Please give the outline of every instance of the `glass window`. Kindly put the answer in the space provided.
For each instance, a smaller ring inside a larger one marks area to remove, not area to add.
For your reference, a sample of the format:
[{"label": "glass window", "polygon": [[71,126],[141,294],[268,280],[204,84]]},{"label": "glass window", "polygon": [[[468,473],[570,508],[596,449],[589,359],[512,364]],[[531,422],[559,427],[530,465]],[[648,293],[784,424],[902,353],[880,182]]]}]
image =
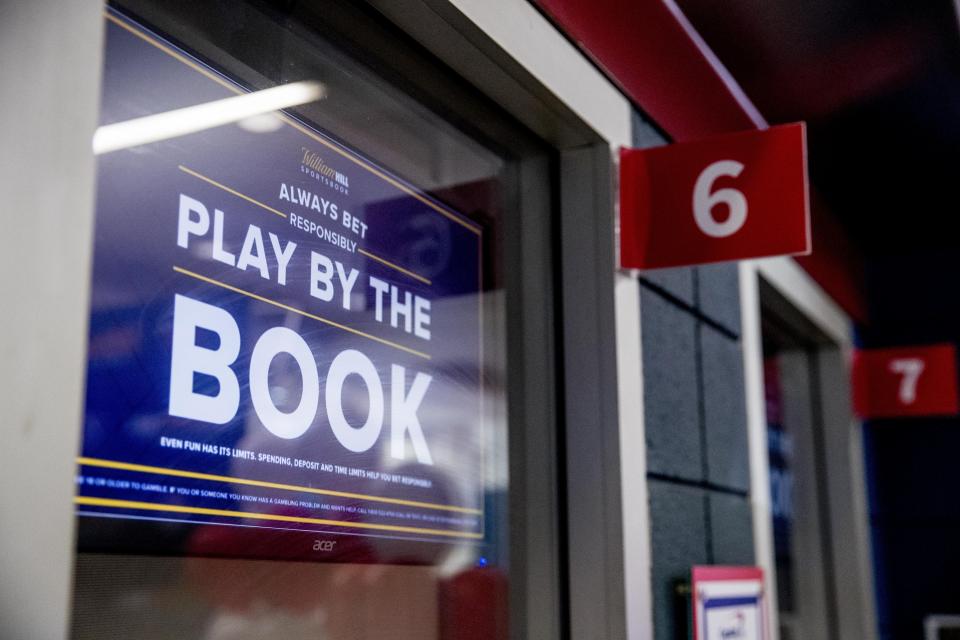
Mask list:
[{"label": "glass window", "polygon": [[509,497],[502,228],[511,200],[514,161],[494,135],[434,96],[464,90],[436,68],[415,77],[397,73],[409,61],[366,47],[361,25],[377,21],[344,4],[149,2],[130,0],[106,9],[105,69],[100,123],[95,237],[85,418],[77,478],[78,549],[72,634],[77,638],[504,638],[507,634]]}]

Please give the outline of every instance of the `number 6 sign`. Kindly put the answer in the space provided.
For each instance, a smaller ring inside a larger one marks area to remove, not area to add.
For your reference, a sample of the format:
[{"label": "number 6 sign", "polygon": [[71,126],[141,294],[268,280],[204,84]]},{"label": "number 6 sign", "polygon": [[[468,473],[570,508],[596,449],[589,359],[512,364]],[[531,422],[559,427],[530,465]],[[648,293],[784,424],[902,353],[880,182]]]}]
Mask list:
[{"label": "number 6 sign", "polygon": [[807,254],[810,250],[810,229],[806,164],[805,129],[802,123],[721,136],[707,140],[648,149],[622,149],[620,156],[620,221],[621,267],[645,269],[696,264],[765,256]]},{"label": "number 6 sign", "polygon": [[857,414],[864,418],[885,418],[907,416],[940,415],[952,415],[958,413],[958,396],[955,346],[949,344],[927,346],[861,350],[854,354],[852,377],[854,407]]},{"label": "number 6 sign", "polygon": [[[744,168],[742,163],[731,160],[721,160],[710,165],[699,175],[694,186],[693,199],[693,213],[696,224],[704,234],[716,238],[724,238],[732,235],[742,228],[747,218],[747,200],[742,192],[734,188],[725,188],[710,192],[714,182],[721,176],[739,177]],[[724,203],[728,210],[726,220],[718,222],[713,213],[714,206]]]}]

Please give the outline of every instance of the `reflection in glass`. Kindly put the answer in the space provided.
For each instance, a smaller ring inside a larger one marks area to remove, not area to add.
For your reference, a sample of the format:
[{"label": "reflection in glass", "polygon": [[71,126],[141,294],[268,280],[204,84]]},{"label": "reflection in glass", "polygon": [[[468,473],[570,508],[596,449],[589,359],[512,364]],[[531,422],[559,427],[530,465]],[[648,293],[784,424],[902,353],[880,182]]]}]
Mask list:
[{"label": "reflection in glass", "polygon": [[323,41],[300,23],[241,4],[229,17],[212,8],[134,3],[108,13],[101,126],[129,122],[285,82],[322,82],[328,97],[297,112],[247,113],[233,123],[163,135],[100,155],[85,422],[77,484],[79,534],[73,633],[76,638],[300,638],[498,638],[506,636],[507,516],[504,307],[498,272],[503,160]]}]

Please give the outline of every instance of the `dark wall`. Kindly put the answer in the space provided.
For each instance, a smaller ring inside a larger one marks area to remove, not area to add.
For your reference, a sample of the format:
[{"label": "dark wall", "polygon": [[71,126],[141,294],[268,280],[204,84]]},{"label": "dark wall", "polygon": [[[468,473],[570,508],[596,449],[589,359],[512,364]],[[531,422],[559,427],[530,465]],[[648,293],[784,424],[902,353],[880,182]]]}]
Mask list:
[{"label": "dark wall", "polygon": [[[754,561],[749,485],[750,481],[740,328],[738,270],[734,264],[644,272],[640,281],[646,443],[651,524],[652,579],[655,639],[687,638],[678,617],[675,587],[678,581],[688,581],[691,567],[697,564],[753,565]],[[636,115],[634,129],[634,145],[640,147],[658,145],[662,139]]]},{"label": "dark wall", "polygon": [[[873,552],[878,624],[881,640],[922,639],[924,616],[931,614],[960,615],[960,588],[955,577],[960,573],[960,499],[955,495],[960,487],[960,418],[929,418],[882,419],[864,423],[863,432],[869,495],[869,512]],[[960,297],[954,294],[956,274],[960,272],[960,251],[935,250],[931,247],[919,252],[901,255],[872,256],[867,265],[870,325],[857,327],[858,347],[873,348],[941,343],[960,344]]]},{"label": "dark wall", "polygon": [[864,428],[864,442],[867,461],[870,501],[870,514],[880,635],[883,640],[918,639],[923,638],[923,618],[930,614],[960,614],[960,592],[956,577],[960,571],[960,499],[956,496],[960,485],[960,464],[957,459],[960,448],[960,419],[929,418],[920,420],[886,420],[867,423]]}]

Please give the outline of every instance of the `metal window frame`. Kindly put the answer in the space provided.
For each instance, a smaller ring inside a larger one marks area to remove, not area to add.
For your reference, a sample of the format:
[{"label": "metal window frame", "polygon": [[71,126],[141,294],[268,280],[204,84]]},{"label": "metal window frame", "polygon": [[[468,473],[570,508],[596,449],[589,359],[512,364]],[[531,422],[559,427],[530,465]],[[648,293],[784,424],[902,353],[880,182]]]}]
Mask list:
[{"label": "metal window frame", "polygon": [[960,629],[960,616],[950,615],[933,614],[924,617],[924,640],[940,640],[942,631],[948,630],[953,631]]},{"label": "metal window frame", "polygon": [[[528,583],[519,586],[534,613],[512,629],[517,638],[651,638],[648,507],[646,498],[639,298],[636,274],[617,271],[616,254],[614,151],[631,143],[632,109],[628,100],[529,3],[506,0],[419,0],[398,6],[388,0],[371,0],[371,4],[553,147],[560,158],[559,201],[553,212],[559,233],[560,272],[555,284],[562,305],[556,322],[563,365],[560,450],[565,451],[560,490],[564,491],[563,520],[558,536],[528,537],[525,543],[563,551],[562,565],[550,571],[542,548],[527,566]],[[525,470],[529,487],[541,481],[546,465]],[[560,600],[542,601],[542,594],[558,587],[565,589]],[[530,518],[513,512],[514,526],[535,526]],[[535,454],[527,464],[549,463]],[[561,629],[545,622],[559,618]],[[528,502],[525,508],[541,508]]]},{"label": "metal window frame", "polygon": [[744,364],[745,368],[749,451],[751,464],[751,494],[756,558],[765,571],[765,588],[770,595],[772,640],[779,640],[777,599],[769,486],[761,329],[761,282],[771,288],[824,339],[810,352],[819,373],[814,381],[819,392],[818,420],[824,425],[822,450],[826,455],[819,461],[825,480],[825,512],[835,535],[831,541],[837,634],[842,638],[875,638],[877,633],[861,431],[850,407],[849,378],[850,357],[853,346],[853,327],[851,319],[815,281],[791,257],[742,262],[739,269]]}]

